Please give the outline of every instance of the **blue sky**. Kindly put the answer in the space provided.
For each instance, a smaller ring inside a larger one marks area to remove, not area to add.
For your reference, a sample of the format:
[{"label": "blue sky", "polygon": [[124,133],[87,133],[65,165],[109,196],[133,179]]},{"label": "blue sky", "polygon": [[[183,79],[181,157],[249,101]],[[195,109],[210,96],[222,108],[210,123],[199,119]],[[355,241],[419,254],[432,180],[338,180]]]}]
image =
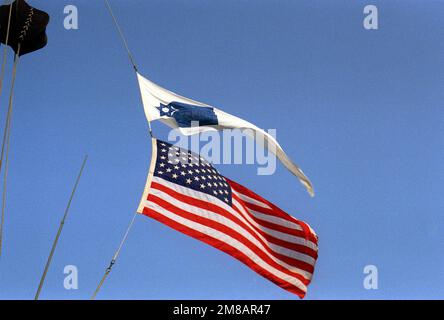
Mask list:
[{"label": "blue sky", "polygon": [[[220,108],[265,128],[276,128],[278,141],[313,181],[317,195],[311,200],[294,177],[280,165],[273,176],[257,176],[254,165],[218,165],[223,174],[251,189],[312,226],[320,237],[319,261],[306,299],[359,299],[442,298],[444,294],[444,198],[442,194],[444,178],[444,31],[442,1],[196,1],[125,1],[111,0],[142,74],[169,89]],[[135,76],[102,1],[53,1],[33,0],[29,3],[50,13],[52,19],[48,30],[49,44],[45,49],[21,58],[16,87],[3,258],[0,262],[0,299],[32,299],[84,153],[90,156],[42,293],[41,299],[89,299],[110,260],[138,204],[143,189],[151,155],[150,141]],[[299,299],[262,278],[227,255],[145,217],[139,215],[119,259],[98,298],[113,299]],[[375,4],[379,10],[379,31],[368,31],[362,27],[364,5]],[[71,3],[79,8],[79,31],[63,29],[63,7]],[[79,272],[79,289],[67,291],[63,288],[64,265],[77,265]],[[370,263],[379,269],[379,290],[365,290],[363,268]],[[167,139],[168,128],[156,123],[153,127],[157,137]],[[2,94],[0,121],[4,121],[7,94]]]}]

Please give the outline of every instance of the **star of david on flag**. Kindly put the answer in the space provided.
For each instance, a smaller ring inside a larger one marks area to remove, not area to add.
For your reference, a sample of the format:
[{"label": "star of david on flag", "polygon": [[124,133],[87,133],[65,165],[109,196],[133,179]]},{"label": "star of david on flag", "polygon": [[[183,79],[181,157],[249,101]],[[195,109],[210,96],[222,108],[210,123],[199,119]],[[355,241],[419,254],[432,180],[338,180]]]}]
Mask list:
[{"label": "star of david on flag", "polygon": [[[283,165],[293,174],[298,177],[300,181],[305,187],[311,196],[314,196],[314,190],[311,182],[304,173],[288,156],[273,136],[249,122],[211,106],[179,95],[163,88],[137,73],[138,80],[145,112],[148,121],[160,120],[172,128],[177,129],[184,135],[190,135],[211,130],[236,129],[251,129],[244,132],[271,152],[276,155]],[[198,122],[198,126],[191,125]]]}]

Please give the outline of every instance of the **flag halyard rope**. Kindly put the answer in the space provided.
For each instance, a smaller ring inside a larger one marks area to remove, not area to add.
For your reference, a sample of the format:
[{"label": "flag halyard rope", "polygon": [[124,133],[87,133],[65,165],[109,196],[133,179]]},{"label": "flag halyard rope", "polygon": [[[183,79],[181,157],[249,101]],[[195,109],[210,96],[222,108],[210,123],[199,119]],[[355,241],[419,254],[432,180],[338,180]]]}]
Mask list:
[{"label": "flag halyard rope", "polygon": [[[137,210],[136,210],[117,249],[98,285],[91,298],[91,300],[95,300],[96,297],[110,273],[118,258],[121,250],[127,239],[130,231],[133,225],[138,214]],[[114,13],[108,0],[104,0],[107,7],[109,13],[112,18],[123,44],[126,50],[131,64],[137,76],[138,70],[135,60],[131,51],[129,48],[128,43],[124,34],[120,26]],[[154,137],[152,128],[150,120],[148,121],[149,133],[152,139]]]},{"label": "flag halyard rope", "polygon": [[135,61],[132,54],[130,50],[125,36],[115,16],[110,4],[108,0],[105,0],[108,10],[113,20],[119,34],[127,52],[130,62],[135,71],[138,72],[138,69],[135,63]]},{"label": "flag halyard rope", "polygon": [[[133,68],[136,73],[137,76],[138,73],[138,68],[135,61],[134,57],[130,49],[126,38],[121,27],[118,22],[116,17],[108,0],[104,0],[107,7],[109,13],[112,19],[121,39],[124,46],[127,52],[128,57]],[[149,133],[152,139],[154,137],[152,129],[151,122],[148,120]]]},{"label": "flag halyard rope", "polygon": [[91,300],[95,300],[96,297],[106,279],[107,278],[116,262],[122,248],[128,237],[130,231],[135,221],[137,215],[138,215],[137,211],[136,211],[133,216],[129,225],[128,226],[126,231],[112,259],[111,260],[109,265],[105,271],[105,272],[99,284],[96,289],[91,298]]}]

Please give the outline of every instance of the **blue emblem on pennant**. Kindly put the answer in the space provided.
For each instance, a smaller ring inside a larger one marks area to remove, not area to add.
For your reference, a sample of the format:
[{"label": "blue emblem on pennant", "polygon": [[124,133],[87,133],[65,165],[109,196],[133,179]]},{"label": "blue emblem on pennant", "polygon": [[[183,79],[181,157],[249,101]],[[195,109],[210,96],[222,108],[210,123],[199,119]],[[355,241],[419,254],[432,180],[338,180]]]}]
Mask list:
[{"label": "blue emblem on pennant", "polygon": [[191,121],[198,121],[200,126],[205,126],[218,125],[218,120],[213,108],[209,107],[204,107],[187,104],[173,101],[167,105],[161,104],[157,108],[160,112],[160,116],[166,116],[171,117],[175,119],[179,127],[191,127]]}]

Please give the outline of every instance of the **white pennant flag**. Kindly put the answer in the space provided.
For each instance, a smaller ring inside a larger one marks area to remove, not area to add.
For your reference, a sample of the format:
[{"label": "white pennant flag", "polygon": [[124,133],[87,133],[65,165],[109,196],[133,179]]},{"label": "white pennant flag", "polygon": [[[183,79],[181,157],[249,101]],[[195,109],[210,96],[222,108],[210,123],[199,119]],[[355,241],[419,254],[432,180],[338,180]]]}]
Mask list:
[{"label": "white pennant flag", "polygon": [[[206,104],[179,95],[163,88],[137,73],[140,90],[145,113],[148,121],[159,120],[171,127],[175,129],[179,129],[182,134],[186,135],[190,135],[211,130],[236,129],[251,129],[244,131],[250,136],[275,155],[289,171],[299,178],[300,182],[304,185],[311,196],[314,196],[314,192],[313,187],[310,181],[299,167],[288,157],[274,137],[264,131],[251,123]],[[198,122],[199,126],[192,126],[192,122]]]}]

